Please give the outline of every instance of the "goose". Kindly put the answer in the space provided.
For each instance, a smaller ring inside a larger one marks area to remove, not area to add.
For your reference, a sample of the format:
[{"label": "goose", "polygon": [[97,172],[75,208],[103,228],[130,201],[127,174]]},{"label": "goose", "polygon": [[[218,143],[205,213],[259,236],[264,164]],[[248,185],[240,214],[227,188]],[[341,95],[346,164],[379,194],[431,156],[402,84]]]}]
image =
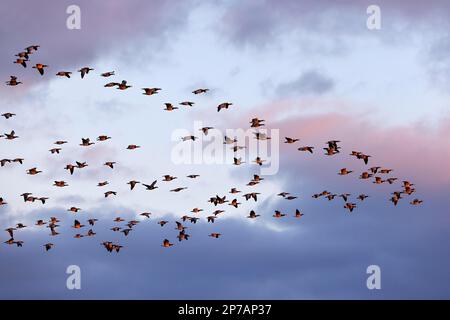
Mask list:
[{"label": "goose", "polygon": [[65,168],[64,169],[69,171],[72,176],[74,172],[74,169],[77,167],[71,164],[67,164]]},{"label": "goose", "polygon": [[134,150],[140,148],[140,146],[138,145],[130,144],[132,145],[128,145],[127,148],[129,150]]},{"label": "goose", "polygon": [[346,203],[344,206],[344,208],[348,209],[350,212],[354,212],[352,211],[356,208],[356,204],[354,203]]},{"label": "goose", "polygon": [[393,177],[389,178],[385,180],[390,184],[392,184],[397,180],[399,180],[397,178]]},{"label": "goose", "polygon": [[27,172],[28,175],[35,175],[40,173],[43,171],[37,170],[37,169],[35,166],[34,168],[28,169]]},{"label": "goose", "polygon": [[106,135],[101,135],[97,137],[97,141],[105,141],[110,139],[112,138]]},{"label": "goose", "polygon": [[237,199],[234,199],[228,204],[235,207],[235,208],[239,208],[237,207],[242,203],[239,203]]},{"label": "goose", "polygon": [[66,141],[59,140],[54,143],[54,144],[58,145],[62,145],[68,143],[67,141]]},{"label": "goose", "polygon": [[150,218],[151,213],[149,212],[143,212],[145,213],[141,213],[140,216],[143,216],[147,218]]},{"label": "goose", "polygon": [[167,225],[168,221],[162,220],[157,222],[162,228],[166,223]]},{"label": "goose", "polygon": [[15,76],[10,76],[10,80],[5,83],[9,86],[16,86],[20,84],[22,84],[22,82],[18,81],[17,82],[17,77]]},{"label": "goose", "polygon": [[196,174],[192,174],[185,177],[187,177],[193,179],[194,179],[200,176],[201,175]]},{"label": "goose", "polygon": [[63,71],[59,71],[61,72],[56,73],[56,76],[67,77],[67,78],[71,78],[71,76],[72,72]]},{"label": "goose", "polygon": [[48,65],[38,63],[38,65],[37,63],[34,67],[33,65],[32,68],[37,69],[40,74],[43,75],[44,75],[44,68],[48,68]]},{"label": "goose", "polygon": [[223,109],[228,109],[232,104],[233,106],[233,103],[226,102],[219,104],[217,107],[217,112],[221,112],[219,111]]},{"label": "goose", "polygon": [[161,90],[161,88],[142,88],[143,91],[144,89],[143,95],[153,95],[159,93],[157,92]]},{"label": "goose", "polygon": [[101,76],[104,77],[109,77],[115,75],[115,71],[111,71],[109,72],[101,73]]},{"label": "goose", "polygon": [[255,214],[257,213],[253,210],[251,210],[248,216],[247,217],[247,218],[251,218],[252,219],[256,218],[260,216],[259,214]]},{"label": "goose", "polygon": [[88,221],[89,225],[94,226],[95,224],[98,220],[98,219],[93,218],[91,219],[86,220]]},{"label": "goose", "polygon": [[358,197],[359,200],[363,201],[367,198],[370,197],[364,194],[360,194]]},{"label": "goose", "polygon": [[373,174],[377,174],[379,169],[381,169],[381,167],[377,166],[376,167],[372,167],[369,169]]},{"label": "goose", "polygon": [[180,105],[192,107],[195,103],[190,101],[184,101],[178,104],[180,104]]},{"label": "goose", "polygon": [[127,85],[127,81],[126,80],[122,80],[122,81],[119,85],[118,83],[117,89],[120,90],[125,90],[133,86],[129,85]]},{"label": "goose", "polygon": [[342,199],[346,202],[348,201],[348,197],[352,195],[348,193],[344,193],[344,194],[339,195],[339,197],[344,198]]},{"label": "goose", "polygon": [[286,143],[291,144],[296,142],[300,140],[296,138],[285,137],[285,142],[283,143]]},{"label": "goose", "polygon": [[142,185],[146,187],[146,190],[153,190],[159,187],[157,186],[155,186],[157,182],[157,180],[153,181],[150,185],[146,184],[144,184]]},{"label": "goose", "polygon": [[207,136],[209,132],[209,130],[214,129],[213,127],[203,127],[200,129],[198,130],[203,132],[205,136]]},{"label": "goose", "polygon": [[81,142],[80,146],[87,146],[85,147],[92,145],[96,143],[90,141],[90,138],[82,138],[82,144]]},{"label": "goose", "polygon": [[258,156],[253,162],[260,166],[264,165],[263,164],[263,162],[267,161],[262,159]]},{"label": "goose", "polygon": [[165,103],[165,108],[164,110],[168,111],[172,111],[176,109],[178,109],[178,107],[174,107],[171,103]]},{"label": "goose", "polygon": [[56,154],[54,153],[59,154],[62,149],[60,148],[53,148],[48,151],[51,152],[51,154]]},{"label": "goose", "polygon": [[254,136],[255,134],[255,139],[260,140],[269,140],[272,138],[266,135],[268,134],[264,133],[258,132],[253,132]]},{"label": "goose", "polygon": [[111,195],[117,195],[117,192],[113,191],[108,191],[104,193],[105,197],[106,198]]},{"label": "goose", "polygon": [[217,216],[215,215],[213,216],[208,216],[207,218],[207,222],[210,223],[214,223],[215,221],[216,218],[217,220]]},{"label": "goose", "polygon": [[423,203],[423,200],[420,200],[416,198],[417,199],[415,199],[409,203],[412,205],[419,205]]},{"label": "goose", "polygon": [[80,72],[81,76],[82,80],[83,79],[85,75],[89,73],[89,71],[93,71],[94,69],[88,67],[84,67],[79,70],[77,71]]},{"label": "goose", "polygon": [[266,124],[262,123],[266,121],[261,119],[256,118],[252,118],[254,119],[251,119],[250,123],[252,128],[257,128],[265,125]]},{"label": "goose", "polygon": [[107,161],[109,162],[105,162],[104,165],[110,167],[112,169],[113,169],[115,164],[117,163],[115,162]]},{"label": "goose", "polygon": [[302,213],[297,209],[296,209],[294,217],[296,218],[300,218],[305,215]]},{"label": "goose", "polygon": [[67,211],[73,212],[76,213],[82,210],[81,208],[73,207],[69,208]]},{"label": "goose", "polygon": [[13,63],[22,65],[25,69],[27,66],[26,62],[30,62],[29,61],[28,59],[18,58],[13,62]]},{"label": "goose", "polygon": [[219,238],[222,234],[218,233],[212,233],[208,236],[215,238]]},{"label": "goose", "polygon": [[346,168],[342,168],[338,174],[339,175],[347,175],[353,172],[354,171],[349,170]]},{"label": "goose", "polygon": [[141,183],[138,181],[132,180],[127,183],[128,184],[130,185],[130,190],[133,190],[136,185],[137,184]]},{"label": "goose", "polygon": [[48,251],[55,245],[51,243],[48,243],[43,245],[46,251]]},{"label": "goose", "polygon": [[108,82],[110,83],[106,83],[104,86],[105,88],[109,88],[113,87],[118,86],[121,84],[117,82]]},{"label": "goose", "polygon": [[16,114],[7,112],[8,113],[3,113],[1,116],[5,117],[5,119],[8,119],[14,116],[16,116]]},{"label": "goose", "polygon": [[194,141],[199,138],[192,135],[188,135],[190,136],[186,136],[181,138],[183,142],[184,141],[188,141],[190,140]]},{"label": "goose", "polygon": [[276,218],[281,218],[287,215],[282,213],[278,210],[275,210],[275,214],[272,216]]},{"label": "goose", "polygon": [[246,163],[242,161],[242,158],[238,158],[234,157],[233,161],[235,162],[232,164],[236,165],[240,165],[244,163]]},{"label": "goose", "polygon": [[230,192],[228,193],[234,194],[242,192],[236,188],[231,188]]},{"label": "goose", "polygon": [[74,226],[73,224],[72,228],[79,229],[85,226],[81,224],[78,220],[74,220]]},{"label": "goose", "polygon": [[364,172],[360,175],[359,179],[368,179],[372,177],[374,175],[367,173],[369,172]]},{"label": "goose", "polygon": [[187,187],[180,187],[170,190],[170,192],[179,192],[183,190],[187,189]]},{"label": "goose", "polygon": [[299,151],[306,151],[311,153],[312,155],[314,147],[310,146],[306,146],[298,148]]},{"label": "goose", "polygon": [[89,165],[85,162],[82,162],[76,161],[77,166],[75,167],[81,169],[86,167]]},{"label": "goose", "polygon": [[171,243],[170,242],[168,239],[164,239],[163,242],[162,246],[165,247],[170,247],[174,245]]},{"label": "goose", "polygon": [[96,185],[99,187],[102,187],[108,185],[109,184],[108,181],[102,181],[104,182],[100,182]]},{"label": "goose", "polygon": [[5,138],[5,139],[10,140],[16,139],[20,137],[15,135],[15,131],[13,129],[9,134],[7,133],[4,134]]},{"label": "goose", "polygon": [[171,181],[175,179],[177,179],[177,177],[169,175],[164,175],[162,181],[170,182]]},{"label": "goose", "polygon": [[200,88],[198,89],[197,89],[193,91],[191,92],[196,95],[208,92],[210,90],[206,88]]},{"label": "goose", "polygon": [[383,178],[376,176],[375,179],[376,180],[372,182],[375,184],[381,184],[385,182],[386,181],[381,179]]}]

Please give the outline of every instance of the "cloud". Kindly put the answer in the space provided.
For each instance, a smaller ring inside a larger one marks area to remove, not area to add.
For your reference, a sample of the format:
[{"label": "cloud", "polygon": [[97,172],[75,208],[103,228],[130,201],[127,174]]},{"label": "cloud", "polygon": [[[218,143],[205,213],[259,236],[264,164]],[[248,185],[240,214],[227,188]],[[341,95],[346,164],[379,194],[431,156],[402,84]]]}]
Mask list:
[{"label": "cloud", "polygon": [[325,76],[319,72],[315,70],[311,70],[303,73],[295,80],[290,82],[283,83],[278,86],[276,90],[277,94],[284,97],[295,95],[312,94],[318,94],[318,95],[326,93],[332,90],[334,86],[333,80]]}]

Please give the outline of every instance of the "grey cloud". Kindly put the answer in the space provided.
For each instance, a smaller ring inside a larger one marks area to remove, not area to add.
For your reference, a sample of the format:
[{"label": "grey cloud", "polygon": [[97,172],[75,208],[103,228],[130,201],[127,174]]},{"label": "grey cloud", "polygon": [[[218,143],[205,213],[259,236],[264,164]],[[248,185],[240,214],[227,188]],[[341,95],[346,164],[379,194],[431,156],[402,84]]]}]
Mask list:
[{"label": "grey cloud", "polygon": [[303,73],[296,79],[294,81],[280,84],[276,89],[276,92],[278,95],[283,97],[292,95],[313,94],[323,94],[330,91],[334,88],[334,81],[321,73],[315,70],[311,70]]}]

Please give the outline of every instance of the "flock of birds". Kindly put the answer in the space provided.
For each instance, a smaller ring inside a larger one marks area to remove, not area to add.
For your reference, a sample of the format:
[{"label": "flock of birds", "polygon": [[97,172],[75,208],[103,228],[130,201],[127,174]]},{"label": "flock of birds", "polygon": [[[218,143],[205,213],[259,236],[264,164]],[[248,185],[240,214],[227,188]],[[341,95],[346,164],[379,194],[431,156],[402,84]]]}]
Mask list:
[{"label": "flock of birds", "polygon": [[[214,223],[219,216],[225,212],[223,205],[228,205],[238,209],[240,204],[237,195],[243,192],[232,187],[229,193],[233,199],[227,199],[227,195],[216,195],[210,198],[208,202],[221,209],[214,210],[205,220],[209,223]],[[371,181],[375,184],[394,184],[399,179],[388,175],[394,170],[375,166],[359,174],[359,179]],[[196,207],[191,210],[192,214],[183,216],[175,223],[179,242],[189,239],[190,235],[186,232],[186,222],[195,224],[200,220],[199,213],[204,210]],[[338,197],[343,199],[344,203],[343,207],[352,213],[358,203],[350,201],[351,193],[337,194],[325,190],[311,196],[316,199],[325,198],[330,201]],[[86,221],[89,227],[75,219],[72,228],[78,230],[73,238],[91,237],[96,235],[93,229],[99,219],[91,218]],[[401,183],[401,188],[391,194],[390,200],[395,206],[406,196],[412,195],[416,190],[413,183],[405,180]],[[113,220],[115,224],[110,230],[114,232],[120,232],[127,236],[140,221],[136,220],[125,221],[122,217],[118,217]],[[26,68],[31,56],[39,49],[40,45],[32,45],[17,54],[14,62]],[[17,231],[27,227],[24,223],[17,223],[15,227],[10,227],[5,230],[9,235],[9,239],[4,243],[21,247],[24,242],[16,239]],[[58,236],[59,219],[51,216],[47,221],[37,219],[35,226],[45,227],[50,228],[50,236]],[[253,118],[250,122],[250,127],[255,129],[255,139],[262,141],[272,139],[266,134],[257,130],[265,124],[263,119]],[[323,149],[326,156],[333,156],[340,153],[340,140],[330,140]],[[111,137],[104,135],[99,135],[94,143],[90,138],[81,138],[80,146],[85,148],[108,141]],[[148,184],[134,180],[126,182],[133,191],[139,183],[147,190],[152,191],[158,188],[158,179]],[[49,198],[44,196],[35,196],[31,193],[24,193],[20,195],[26,203],[40,201],[44,205]],[[110,241],[105,241],[100,244],[109,252],[119,252],[124,246]],[[81,170],[89,165],[85,162],[76,162],[72,164],[67,164],[65,168],[72,176],[75,170]],[[235,153],[246,147],[238,145],[237,139],[225,136],[224,144],[230,145]],[[125,90],[132,87],[124,80],[120,82],[109,82],[103,86],[108,87],[115,87],[119,90]],[[350,155],[363,161],[365,165],[369,164],[370,155],[357,151],[352,151]],[[25,160],[22,158],[0,159],[1,167],[14,163],[23,164]],[[57,140],[54,147],[48,151],[52,154],[59,154],[63,145],[69,143],[64,140]],[[257,202],[260,192],[253,192],[243,193],[242,197],[247,201],[252,199]],[[36,70],[43,76],[49,65],[38,63],[31,67]],[[144,95],[150,96],[158,93],[162,88],[142,88]],[[259,184],[265,179],[255,174],[247,186],[251,187]],[[17,133],[13,130],[0,136],[6,140],[18,139]],[[10,80],[6,81],[7,86],[16,86],[22,83],[16,76],[10,76]],[[313,154],[315,150],[313,146],[300,146],[297,151]],[[287,200],[294,200],[298,197],[287,192],[281,192],[277,195]],[[82,79],[95,69],[84,67],[78,70]],[[171,175],[164,175],[160,181],[168,184],[178,178]],[[233,103],[223,102],[217,106],[217,112],[228,109]],[[32,167],[25,172],[29,175],[37,175],[43,172],[36,167]],[[67,182],[57,180],[52,183],[57,188],[64,188],[69,186]],[[55,74],[61,77],[71,78],[72,72],[68,71],[60,71]],[[246,217],[253,220],[261,216],[252,209]],[[206,94],[210,89],[200,88],[193,91],[194,95]],[[337,173],[342,176],[353,174],[352,170],[343,168]],[[285,137],[285,144],[294,144],[298,142],[298,138]],[[285,217],[286,213],[276,210],[272,216],[277,219]],[[170,103],[165,103],[165,111],[172,111],[179,108]],[[108,190],[103,193],[105,198],[118,195],[116,191]],[[169,192],[181,192],[188,188],[183,186],[171,188]],[[192,107],[195,103],[191,101],[184,101],[178,104],[184,107]],[[161,242],[163,247],[170,247],[174,245],[169,239],[165,239]],[[252,162],[261,167],[266,160],[258,157]],[[198,138],[194,135],[182,137],[182,141],[194,141]],[[114,71],[110,71],[99,74],[103,77],[107,78],[115,75]],[[300,210],[296,209],[292,216],[298,219],[304,215]],[[361,193],[355,198],[361,202],[370,196]],[[12,119],[16,114],[8,112],[1,115],[6,119]],[[416,198],[410,201],[410,205],[420,205],[423,201]],[[76,207],[69,207],[68,211],[75,214],[83,209]],[[55,245],[49,242],[42,245],[47,252]],[[200,129],[203,135],[208,135],[208,131],[214,127],[204,127]],[[104,188],[108,185],[108,181],[101,181],[96,185],[100,188]],[[114,170],[115,162],[108,161],[103,164]],[[234,165],[240,165],[244,163],[240,158],[234,157]],[[220,238],[223,234],[215,232],[208,235],[213,238]],[[170,222],[165,220],[156,221],[162,228]],[[133,150],[141,147],[131,143],[126,149]],[[149,219],[151,212],[143,212],[139,216]],[[200,175],[190,174],[185,177],[196,180]],[[6,200],[0,196],[0,206],[7,205]],[[89,230],[82,232],[86,226]]]}]

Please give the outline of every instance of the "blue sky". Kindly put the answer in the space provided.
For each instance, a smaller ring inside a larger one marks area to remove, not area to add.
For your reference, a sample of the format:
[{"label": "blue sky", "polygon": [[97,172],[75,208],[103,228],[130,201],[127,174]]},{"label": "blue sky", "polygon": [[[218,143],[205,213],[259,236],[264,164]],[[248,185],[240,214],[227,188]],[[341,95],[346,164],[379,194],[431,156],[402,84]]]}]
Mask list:
[{"label": "blue sky", "polygon": [[[0,194],[9,204],[0,208],[0,225],[4,229],[21,221],[31,227],[18,231],[16,238],[25,241],[24,247],[1,246],[1,298],[263,298],[267,299],[334,298],[448,298],[449,263],[445,246],[450,236],[445,199],[450,187],[449,69],[448,2],[436,0],[427,5],[420,1],[379,1],[382,20],[381,30],[366,29],[368,1],[264,1],[235,1],[119,1],[77,2],[81,9],[81,30],[66,29],[66,7],[74,3],[44,1],[39,5],[48,9],[38,17],[34,17],[36,2],[19,1],[0,13],[1,76],[17,75],[25,84],[15,87],[0,87],[0,111],[17,113],[12,119],[0,119],[1,133],[15,129],[20,138],[10,142],[0,138],[1,158],[24,157],[24,165],[13,164],[0,168]],[[255,187],[244,186],[259,169],[255,165],[207,164],[180,165],[173,162],[172,153],[180,129],[191,133],[198,120],[223,132],[227,129],[248,129],[250,118],[264,118],[268,129],[279,130],[280,137],[300,137],[300,145],[280,145],[280,170]],[[193,238],[179,245],[173,223],[196,206],[206,211],[198,216],[204,218],[217,208],[206,202],[214,194],[225,195],[231,187],[262,193],[258,202],[244,202],[238,210],[225,205],[226,213],[213,225],[203,220],[187,229]],[[346,154],[357,149],[372,155],[371,164],[394,168],[394,176],[415,182],[418,192],[394,208],[387,198],[400,184],[377,186],[357,180],[356,175],[367,168]],[[344,208],[342,200],[312,200],[311,195],[325,190],[371,195],[350,216]],[[42,46],[29,59],[50,65],[43,78],[33,69],[13,64],[15,54],[34,42]],[[84,221],[92,216],[101,220],[94,238],[72,239],[75,232],[68,227],[75,218]],[[143,220],[127,238],[109,230],[117,216]],[[66,290],[66,266],[77,263],[82,269],[82,291]],[[160,188],[150,193],[139,186],[132,193],[125,182],[134,179],[148,184],[166,174],[178,176],[174,183],[157,182]],[[47,219],[54,214],[62,219],[61,236],[49,238],[47,228],[32,226],[36,219]],[[372,264],[381,265],[383,289],[367,290],[365,268]],[[320,150],[329,139],[341,140],[342,154],[329,158],[320,154]],[[292,215],[297,207],[306,214],[302,219],[275,220],[272,215],[277,208]],[[163,109],[165,102],[177,103],[193,99],[195,107],[166,113]],[[113,139],[87,148],[78,146],[83,136],[93,139],[104,133]],[[126,247],[118,254],[109,254],[98,243],[109,240],[118,241]],[[20,195],[23,191],[50,198],[47,204],[24,203]],[[119,196],[105,199],[96,184],[106,179]],[[126,80],[134,87],[124,92],[102,86],[107,82]],[[76,161],[87,161],[89,166],[70,175],[62,168]],[[68,140],[59,156],[48,153],[55,140]],[[150,97],[141,94],[142,87],[161,87],[161,93]],[[297,151],[297,147],[309,144],[317,149],[311,157]],[[96,69],[81,80],[76,70],[87,65]],[[275,195],[284,190],[300,196],[291,202]],[[341,177],[336,174],[342,166],[355,170],[354,176]],[[217,113],[216,106],[225,101],[234,102],[232,108]],[[71,80],[54,76],[61,69],[74,72]],[[52,187],[53,180],[66,180],[70,187],[63,189]],[[212,89],[206,95],[194,96],[190,91],[200,87]],[[245,218],[252,208],[262,215],[255,222]],[[177,244],[168,250],[159,246],[165,237]],[[415,197],[425,200],[423,205],[415,208],[407,203]],[[31,177],[24,172],[35,166],[44,173]],[[51,240],[56,247],[45,253],[41,245]],[[104,79],[98,74],[115,69],[115,77]],[[169,189],[187,185],[187,192],[171,193]],[[71,205],[84,209],[75,215],[66,211]],[[102,165],[106,161],[117,161],[114,171]],[[153,214],[147,222],[138,215],[146,210]],[[223,232],[223,238],[215,239],[206,236],[212,232]],[[172,222],[163,228],[155,223],[161,218]],[[143,148],[131,151],[125,149],[128,144],[138,144]],[[184,177],[195,172],[201,176],[194,181]]]}]

